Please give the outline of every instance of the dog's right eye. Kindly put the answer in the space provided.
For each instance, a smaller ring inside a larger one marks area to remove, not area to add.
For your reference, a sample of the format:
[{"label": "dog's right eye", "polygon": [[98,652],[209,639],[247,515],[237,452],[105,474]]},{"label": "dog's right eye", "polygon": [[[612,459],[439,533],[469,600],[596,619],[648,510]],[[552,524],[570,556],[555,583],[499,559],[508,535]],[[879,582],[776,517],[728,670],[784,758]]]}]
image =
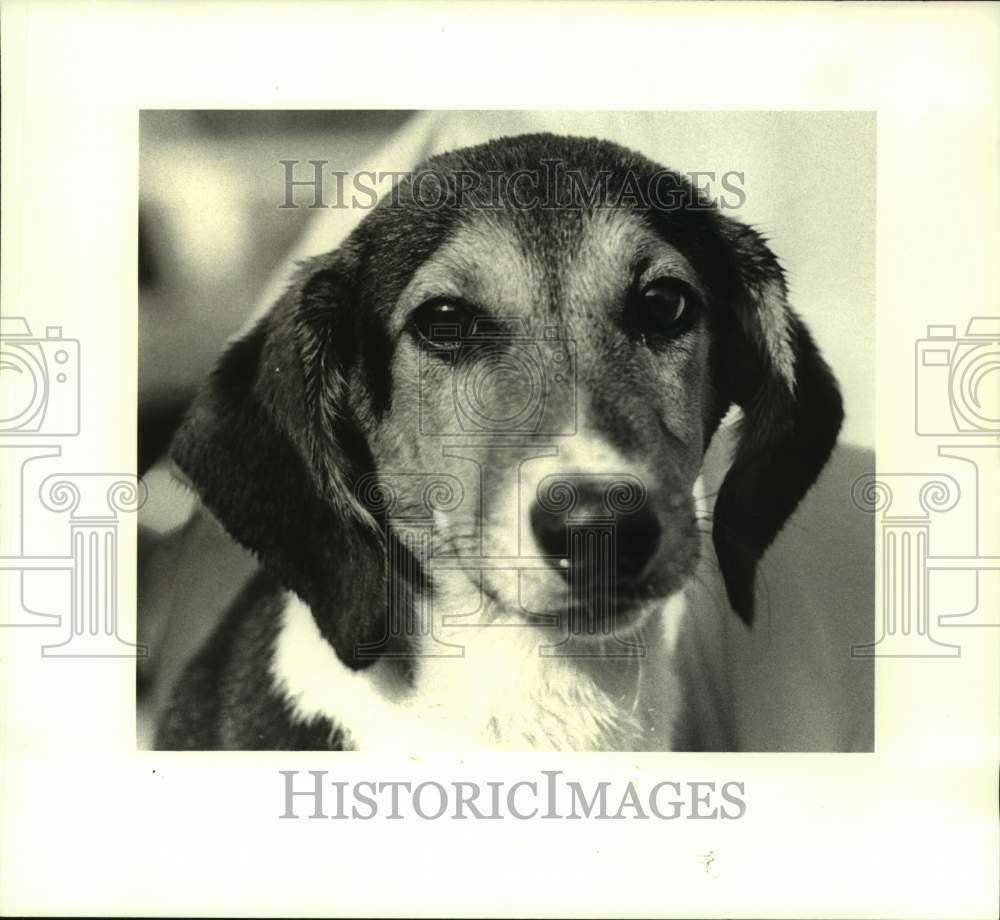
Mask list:
[{"label": "dog's right eye", "polygon": [[443,351],[455,349],[468,333],[471,326],[472,314],[468,307],[459,302],[443,299],[425,302],[411,314],[409,327],[419,346],[430,351]]}]

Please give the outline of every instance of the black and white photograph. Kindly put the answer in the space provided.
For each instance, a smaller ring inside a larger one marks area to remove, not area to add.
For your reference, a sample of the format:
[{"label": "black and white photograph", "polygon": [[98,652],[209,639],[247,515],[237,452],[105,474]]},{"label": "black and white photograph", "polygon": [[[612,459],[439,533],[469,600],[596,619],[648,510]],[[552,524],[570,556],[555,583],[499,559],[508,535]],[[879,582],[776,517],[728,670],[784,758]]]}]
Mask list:
[{"label": "black and white photograph", "polygon": [[[150,648],[138,703],[153,747],[167,749],[442,750],[872,750],[873,657],[843,652],[871,647],[875,541],[868,516],[845,500],[853,481],[874,471],[871,348],[858,343],[873,332],[875,118],[871,113],[147,112],[140,116],[140,459],[153,497],[140,514],[139,629]],[[798,202],[821,174],[808,212]]]},{"label": "black and white photograph", "polygon": [[729,2],[204,2],[0,1],[0,764],[0,915],[108,917],[669,917],[994,918],[1000,893],[996,766],[1000,758],[1000,262],[1000,3]]}]

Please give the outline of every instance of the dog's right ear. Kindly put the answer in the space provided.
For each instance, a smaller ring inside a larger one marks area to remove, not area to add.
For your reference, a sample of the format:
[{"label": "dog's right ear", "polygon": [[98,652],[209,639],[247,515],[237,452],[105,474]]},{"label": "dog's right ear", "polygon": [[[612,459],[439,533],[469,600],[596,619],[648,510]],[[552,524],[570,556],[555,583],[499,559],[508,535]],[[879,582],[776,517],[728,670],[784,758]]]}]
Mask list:
[{"label": "dog's right ear", "polygon": [[733,297],[736,309],[719,338],[725,343],[721,382],[728,399],[743,410],[738,448],[715,502],[712,538],[732,609],[750,626],[754,616],[756,573],[762,557],[822,471],[834,447],[844,416],[841,394],[833,372],[821,356],[806,326],[789,305],[783,273],[775,256],[758,232],[729,219],[720,225],[729,244],[738,283]]},{"label": "dog's right ear", "polygon": [[351,281],[342,263],[335,257],[310,263],[277,304],[247,335],[230,346],[193,404],[173,443],[172,457],[233,538],[256,554],[265,569],[278,581],[308,603],[322,633],[345,663],[357,668],[371,664],[375,657],[357,658],[358,645],[376,645],[386,634],[383,597],[385,548],[375,523],[356,503],[350,485],[371,468],[371,459],[350,403],[348,379],[354,346]]}]

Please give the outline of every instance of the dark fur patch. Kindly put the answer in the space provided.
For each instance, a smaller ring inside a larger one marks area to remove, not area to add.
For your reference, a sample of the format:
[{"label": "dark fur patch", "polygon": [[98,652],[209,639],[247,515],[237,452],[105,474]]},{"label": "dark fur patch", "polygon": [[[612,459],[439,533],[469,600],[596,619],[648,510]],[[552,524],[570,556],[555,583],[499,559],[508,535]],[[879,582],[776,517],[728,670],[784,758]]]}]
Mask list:
[{"label": "dark fur patch", "polygon": [[178,689],[162,717],[155,745],[158,750],[344,750],[344,733],[328,720],[319,717],[305,724],[294,719],[286,701],[275,691],[266,665],[274,645],[284,600],[282,588],[262,572],[241,592],[204,648],[189,664],[178,685]]},{"label": "dark fur patch", "polygon": [[748,625],[753,621],[756,572],[759,561],[818,476],[833,449],[843,417],[841,397],[832,372],[820,356],[806,327],[796,319],[792,325],[792,347],[795,358],[796,383],[794,395],[779,381],[766,373],[767,359],[761,358],[756,368],[745,364],[746,343],[730,365],[729,393],[743,411],[739,449],[716,499],[712,537],[732,608]]},{"label": "dark fur patch", "polygon": [[[377,531],[354,516],[342,470],[352,455],[335,456],[339,448],[321,420],[310,416],[309,405],[320,405],[331,411],[327,397],[307,397],[302,359],[292,344],[288,318],[280,310],[266,317],[248,337],[230,347],[206,388],[199,394],[176,440],[172,456],[194,484],[206,504],[236,540],[254,552],[271,575],[310,604],[324,637],[334,645],[342,659],[353,663],[355,643],[380,641],[385,633],[385,622],[372,598],[381,595],[383,580],[383,547]],[[313,441],[324,445],[323,466],[318,467]],[[331,478],[323,477],[323,469],[339,471]]]}]

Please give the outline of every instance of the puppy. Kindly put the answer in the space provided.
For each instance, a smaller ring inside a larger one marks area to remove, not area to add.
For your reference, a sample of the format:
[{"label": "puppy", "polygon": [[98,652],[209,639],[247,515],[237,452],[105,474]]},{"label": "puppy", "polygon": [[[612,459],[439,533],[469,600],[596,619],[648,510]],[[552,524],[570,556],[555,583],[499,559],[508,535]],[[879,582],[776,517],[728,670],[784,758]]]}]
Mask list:
[{"label": "puppy", "polygon": [[747,626],[753,619],[756,564],[824,466],[843,420],[839,388],[802,322],[788,305],[782,270],[759,233],[722,215],[682,177],[608,141],[538,134],[504,139],[429,159],[385,197],[338,250],[306,262],[283,297],[246,337],[231,346],[193,405],[173,445],[174,460],[230,534],[260,559],[260,572],[186,671],[158,728],[163,749],[670,750],[682,703],[671,660],[684,591],[698,560],[702,537],[694,495],[705,450],[731,405],[742,409],[739,446],[715,503],[711,535],[730,605]]}]

